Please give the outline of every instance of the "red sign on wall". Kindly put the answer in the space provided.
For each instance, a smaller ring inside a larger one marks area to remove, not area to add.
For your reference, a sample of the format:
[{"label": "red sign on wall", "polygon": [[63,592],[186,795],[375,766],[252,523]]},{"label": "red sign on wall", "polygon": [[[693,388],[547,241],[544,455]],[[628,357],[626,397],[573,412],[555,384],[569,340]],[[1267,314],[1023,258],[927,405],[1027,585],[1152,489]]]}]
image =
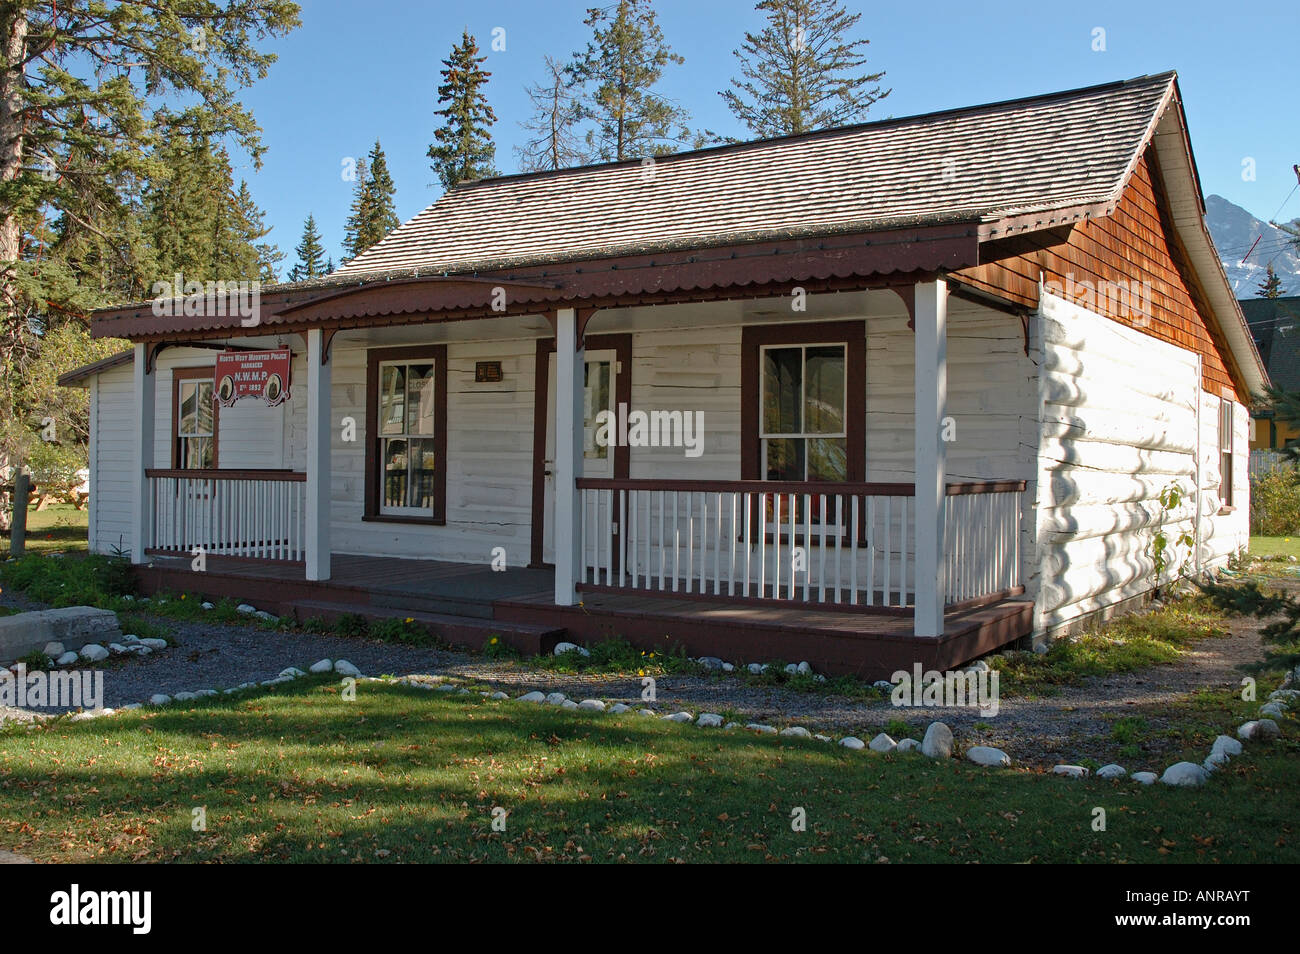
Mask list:
[{"label": "red sign on wall", "polygon": [[262,351],[227,351],[217,355],[214,376],[215,392],[218,404],[227,408],[241,398],[251,396],[261,397],[268,406],[277,406],[290,397],[290,348]]}]

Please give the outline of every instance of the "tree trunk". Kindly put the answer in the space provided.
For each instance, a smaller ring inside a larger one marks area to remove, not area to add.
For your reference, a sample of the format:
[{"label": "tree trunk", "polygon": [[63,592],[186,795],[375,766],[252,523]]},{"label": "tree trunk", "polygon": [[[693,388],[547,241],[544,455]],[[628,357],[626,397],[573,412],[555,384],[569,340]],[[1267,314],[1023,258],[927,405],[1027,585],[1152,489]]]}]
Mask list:
[{"label": "tree trunk", "polygon": [[[20,5],[7,5],[10,9],[0,16],[0,56],[4,57],[0,70],[0,182],[12,182],[19,176],[22,167],[24,146],[22,125],[23,91],[25,69],[22,63],[26,50],[28,22]],[[10,208],[0,210],[0,263],[14,261],[19,257],[21,232],[19,220]],[[16,294],[8,267],[0,264],[0,308],[11,317],[16,307]]]}]

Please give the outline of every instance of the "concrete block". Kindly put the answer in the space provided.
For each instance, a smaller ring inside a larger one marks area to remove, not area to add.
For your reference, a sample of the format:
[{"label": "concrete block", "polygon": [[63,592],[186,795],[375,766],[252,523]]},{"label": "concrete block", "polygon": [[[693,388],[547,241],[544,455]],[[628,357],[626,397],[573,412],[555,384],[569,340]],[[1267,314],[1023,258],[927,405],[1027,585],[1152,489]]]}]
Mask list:
[{"label": "concrete block", "polygon": [[42,651],[47,644],[53,642],[62,643],[66,651],[75,651],[89,643],[107,644],[122,638],[116,615],[112,611],[82,606],[26,612],[0,618],[0,664],[7,665],[34,651]]}]

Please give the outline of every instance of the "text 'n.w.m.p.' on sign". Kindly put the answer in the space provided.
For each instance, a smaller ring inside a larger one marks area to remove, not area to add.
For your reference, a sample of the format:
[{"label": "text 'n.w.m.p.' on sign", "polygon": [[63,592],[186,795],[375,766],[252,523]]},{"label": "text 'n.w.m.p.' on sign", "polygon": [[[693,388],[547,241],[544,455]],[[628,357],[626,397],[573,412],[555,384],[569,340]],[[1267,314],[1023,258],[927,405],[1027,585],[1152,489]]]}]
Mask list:
[{"label": "text 'n.w.m.p.' on sign", "polygon": [[290,393],[290,375],[291,353],[289,348],[262,351],[226,351],[217,356],[214,374],[214,385],[218,405],[227,408],[243,397],[260,397],[269,406],[276,406],[289,399]]}]

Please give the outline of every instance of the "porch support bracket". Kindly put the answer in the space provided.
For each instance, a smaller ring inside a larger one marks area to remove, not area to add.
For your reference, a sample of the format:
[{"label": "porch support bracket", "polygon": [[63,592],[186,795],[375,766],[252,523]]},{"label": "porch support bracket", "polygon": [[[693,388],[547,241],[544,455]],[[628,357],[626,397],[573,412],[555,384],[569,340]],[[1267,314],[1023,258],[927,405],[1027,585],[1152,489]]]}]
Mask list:
[{"label": "porch support bracket", "polygon": [[[576,313],[577,339],[580,344],[586,337],[586,328],[589,321],[598,309],[594,307],[579,307],[575,306],[571,309]],[[565,309],[552,309],[543,313],[554,334],[558,337],[558,314]]]}]

